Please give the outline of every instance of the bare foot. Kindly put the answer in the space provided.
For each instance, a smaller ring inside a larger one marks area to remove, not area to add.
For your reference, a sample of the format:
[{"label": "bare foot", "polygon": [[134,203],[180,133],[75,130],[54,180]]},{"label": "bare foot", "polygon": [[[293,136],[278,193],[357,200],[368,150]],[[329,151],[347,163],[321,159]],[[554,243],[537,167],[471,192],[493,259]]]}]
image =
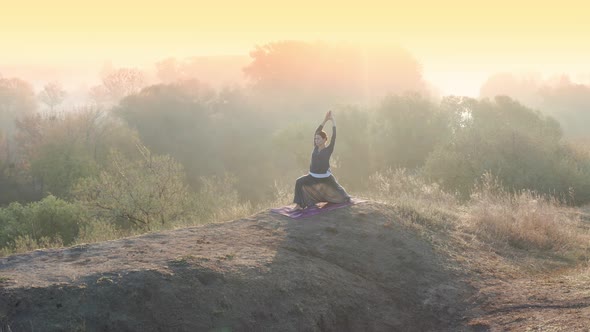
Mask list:
[{"label": "bare foot", "polygon": [[292,211],[300,210],[304,209],[298,204],[296,204],[295,207],[292,208]]}]

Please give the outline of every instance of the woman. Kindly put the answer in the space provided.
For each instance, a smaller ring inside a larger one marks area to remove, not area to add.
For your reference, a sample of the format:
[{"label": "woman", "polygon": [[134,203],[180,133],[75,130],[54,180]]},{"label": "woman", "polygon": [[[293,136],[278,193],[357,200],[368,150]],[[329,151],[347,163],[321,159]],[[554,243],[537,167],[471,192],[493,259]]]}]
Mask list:
[{"label": "woman", "polygon": [[[346,192],[343,187],[338,184],[331,172],[329,164],[329,160],[334,148],[336,137],[336,124],[332,112],[328,111],[321,125],[317,128],[314,137],[314,147],[311,158],[310,169],[308,174],[300,177],[296,180],[294,201],[295,205],[294,210],[303,209],[314,205],[319,202],[341,203],[350,201],[350,197]],[[324,125],[329,120],[333,121],[332,134],[329,146],[326,146],[328,138],[326,133],[322,130]]]}]

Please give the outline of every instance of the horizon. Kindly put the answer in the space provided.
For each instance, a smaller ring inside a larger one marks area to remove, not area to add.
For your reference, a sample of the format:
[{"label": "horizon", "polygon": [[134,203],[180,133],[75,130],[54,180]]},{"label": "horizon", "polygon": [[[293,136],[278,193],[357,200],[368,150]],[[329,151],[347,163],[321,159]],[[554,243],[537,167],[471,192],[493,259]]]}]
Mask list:
[{"label": "horizon", "polygon": [[165,6],[134,1],[125,2],[105,1],[90,6],[69,0],[58,0],[52,3],[26,0],[5,6],[0,14],[0,34],[5,46],[0,61],[0,66],[64,66],[85,69],[88,77],[94,70],[97,81],[101,67],[108,62],[118,67],[144,67],[169,57],[180,59],[196,56],[240,55],[246,56],[258,45],[284,40],[341,42],[364,45],[400,46],[408,51],[422,64],[424,78],[440,90],[443,95],[453,94],[477,97],[481,86],[489,76],[499,73],[535,73],[547,78],[565,74],[578,83],[590,83],[590,45],[583,42],[590,25],[578,1],[567,1],[558,6],[530,1],[515,3],[504,1],[495,2],[493,6],[484,6],[461,0],[452,1],[444,4],[422,0],[411,5],[393,2],[369,1],[362,6],[341,4],[334,1],[317,4],[307,0],[287,7],[268,1],[255,1],[247,5],[225,1],[217,3],[170,0]]},{"label": "horizon", "polygon": [[[26,80],[36,88],[40,88],[48,82],[57,81],[69,90],[100,83],[100,71],[106,66],[136,68],[146,71],[151,71],[157,62],[169,58],[174,58],[181,60],[196,57],[204,58],[241,57],[247,58],[249,52],[240,54],[190,54],[156,58],[141,62],[123,58],[119,59],[114,57],[87,61],[83,63],[62,62],[14,63],[0,63],[0,77],[9,78],[15,77]],[[537,67],[514,64],[496,67],[485,70],[480,70],[473,64],[463,64],[454,68],[446,66],[438,62],[426,63],[411,50],[405,49],[417,58],[423,69],[422,73],[425,81],[430,84],[442,95],[451,95],[466,96],[476,98],[480,97],[480,87],[491,77],[498,74],[511,74],[517,77],[536,77],[543,81],[566,75],[573,82],[580,84],[590,85],[590,70],[576,71],[569,66],[553,66],[551,70],[542,70]],[[40,76],[45,77],[62,76],[67,73],[78,74],[80,76],[72,76],[69,82],[59,78],[47,79],[37,78]]]}]

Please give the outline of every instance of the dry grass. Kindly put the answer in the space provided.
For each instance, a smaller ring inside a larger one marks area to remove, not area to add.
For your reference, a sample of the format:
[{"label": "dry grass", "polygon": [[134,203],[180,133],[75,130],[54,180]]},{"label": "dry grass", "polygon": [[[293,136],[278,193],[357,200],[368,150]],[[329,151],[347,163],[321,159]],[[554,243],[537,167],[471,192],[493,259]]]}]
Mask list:
[{"label": "dry grass", "polygon": [[561,206],[553,200],[540,197],[531,192],[526,191],[516,194],[493,198],[475,199],[470,202],[469,206],[468,225],[480,236],[487,241],[496,244],[507,244],[515,248],[528,249],[565,251],[583,244],[583,236],[577,232],[576,225],[581,221],[573,218],[567,207]]},{"label": "dry grass", "polygon": [[482,179],[481,185],[475,188],[467,205],[467,214],[465,220],[468,227],[483,240],[495,246],[508,246],[519,249],[549,251],[564,253],[574,250],[587,249],[590,236],[587,230],[580,229],[581,221],[579,214],[575,213],[576,209],[568,206],[553,197],[542,196],[531,191],[522,191],[515,193],[507,193],[498,181],[487,173]]},{"label": "dry grass", "polygon": [[[496,259],[495,267],[504,266],[503,270],[511,273],[523,268],[528,271],[538,271],[571,265],[585,264],[590,256],[590,225],[584,222],[582,210],[568,206],[555,198],[538,195],[530,191],[511,193],[505,191],[497,180],[489,174],[484,175],[480,184],[474,188],[470,200],[461,202],[455,195],[443,192],[438,186],[426,182],[418,176],[410,175],[401,169],[374,175],[371,179],[371,191],[363,194],[368,198],[381,201],[393,206],[401,222],[411,226],[427,236],[444,252],[461,260],[470,261],[470,266],[479,269],[489,269],[484,262],[480,262],[489,251],[491,259]],[[473,251],[474,255],[468,254]]]},{"label": "dry grass", "polygon": [[456,214],[459,209],[459,201],[455,195],[445,192],[436,184],[426,182],[420,177],[409,173],[404,169],[391,169],[381,173],[376,173],[369,178],[369,190],[361,195],[375,201],[379,201],[393,206],[399,216],[401,222],[422,232],[424,227],[433,228],[438,231],[456,226],[453,220],[457,218]]},{"label": "dry grass", "polygon": [[457,206],[458,201],[455,195],[445,192],[435,183],[429,183],[417,175],[409,174],[407,170],[403,169],[390,169],[382,173],[378,172],[372,175],[369,179],[369,186],[371,191],[369,195],[378,197],[389,202],[419,202],[430,206],[445,207],[453,208]]},{"label": "dry grass", "polygon": [[6,247],[0,249],[0,257],[9,255],[17,253],[22,253],[39,249],[48,248],[58,248],[63,247],[63,242],[61,238],[57,237],[53,239],[47,237],[43,237],[37,240],[28,235],[19,236],[13,241],[15,242],[14,247]]},{"label": "dry grass", "polygon": [[86,223],[84,225],[80,230],[80,232],[76,242],[76,244],[89,243],[93,243],[112,240],[125,237],[132,235],[131,231],[119,229],[115,225],[108,221],[98,220],[94,220]]}]

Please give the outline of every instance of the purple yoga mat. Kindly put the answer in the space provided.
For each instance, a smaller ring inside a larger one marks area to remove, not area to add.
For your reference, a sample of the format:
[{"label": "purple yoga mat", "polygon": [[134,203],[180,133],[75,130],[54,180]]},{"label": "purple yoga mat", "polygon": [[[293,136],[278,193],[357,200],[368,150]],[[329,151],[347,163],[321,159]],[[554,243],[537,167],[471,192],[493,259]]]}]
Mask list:
[{"label": "purple yoga mat", "polygon": [[352,198],[350,202],[344,203],[319,203],[314,206],[301,210],[294,210],[292,205],[274,209],[271,209],[271,212],[277,213],[295,219],[305,218],[325,212],[366,201],[355,198]]}]

